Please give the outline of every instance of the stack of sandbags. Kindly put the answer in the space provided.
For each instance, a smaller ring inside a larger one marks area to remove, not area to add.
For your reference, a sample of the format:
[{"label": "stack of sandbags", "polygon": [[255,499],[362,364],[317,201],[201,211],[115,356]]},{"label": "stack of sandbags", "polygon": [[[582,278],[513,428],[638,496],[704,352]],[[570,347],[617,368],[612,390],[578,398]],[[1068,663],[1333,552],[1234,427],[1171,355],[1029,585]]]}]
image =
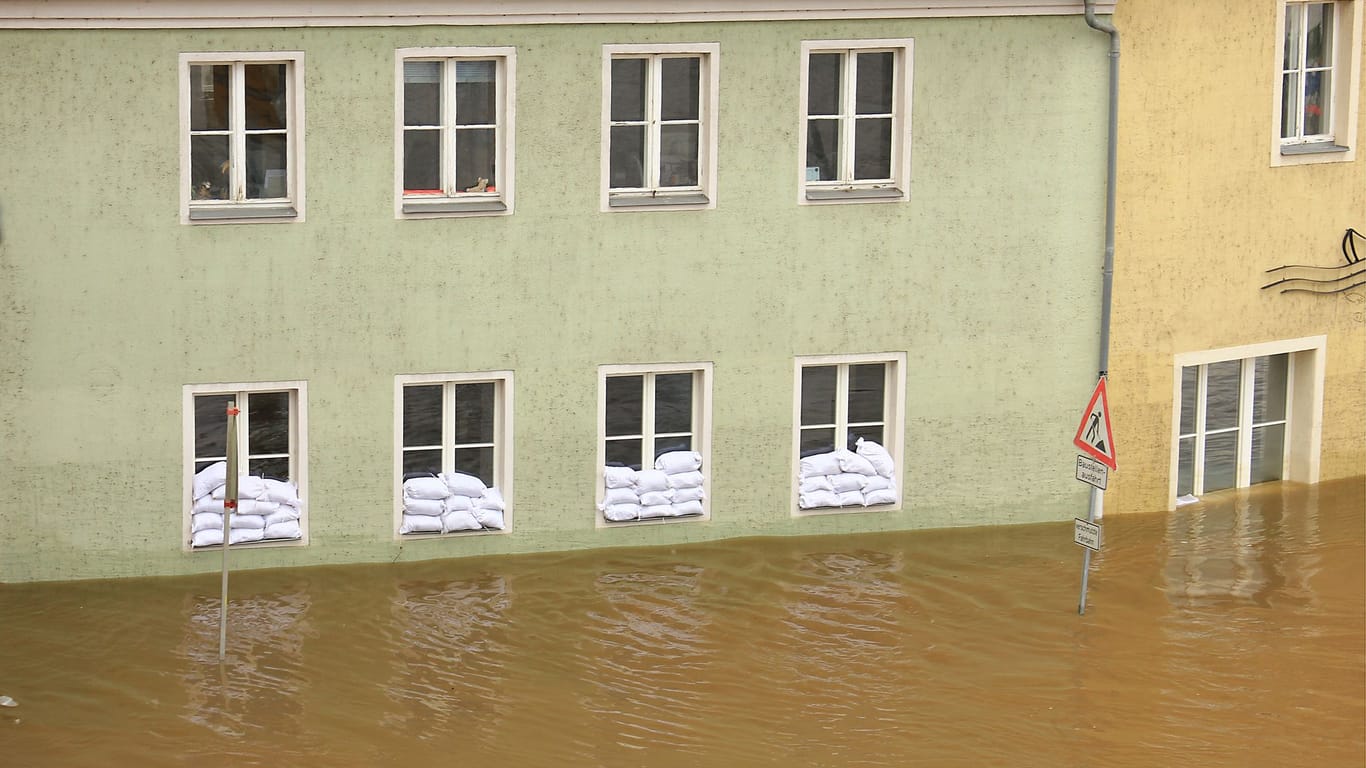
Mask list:
[{"label": "stack of sandbags", "polygon": [[856,444],[856,452],[843,449],[802,458],[800,463],[798,507],[802,509],[857,506],[862,507],[895,503],[897,499],[895,479],[895,463],[885,448],[876,443],[860,438]]},{"label": "stack of sandbags", "polygon": [[[299,523],[301,504],[297,489],[292,483],[255,476],[241,476],[238,483],[238,504],[231,516],[229,543],[234,544],[268,540],[293,540],[301,538],[302,532]],[[227,462],[217,462],[200,471],[194,478],[192,493],[194,500],[191,523],[192,544],[195,548],[223,544],[223,523],[227,473]]]},{"label": "stack of sandbags", "polygon": [[655,461],[654,468],[637,471],[627,467],[604,467],[604,496],[599,508],[606,520],[613,522],[699,515],[703,514],[704,493],[701,454],[694,451],[672,451],[660,455]]},{"label": "stack of sandbags", "polygon": [[505,502],[497,487],[487,487],[480,478],[459,471],[438,476],[410,478],[403,483],[404,510],[400,530],[400,534],[419,533],[445,533],[489,529],[503,530]]}]

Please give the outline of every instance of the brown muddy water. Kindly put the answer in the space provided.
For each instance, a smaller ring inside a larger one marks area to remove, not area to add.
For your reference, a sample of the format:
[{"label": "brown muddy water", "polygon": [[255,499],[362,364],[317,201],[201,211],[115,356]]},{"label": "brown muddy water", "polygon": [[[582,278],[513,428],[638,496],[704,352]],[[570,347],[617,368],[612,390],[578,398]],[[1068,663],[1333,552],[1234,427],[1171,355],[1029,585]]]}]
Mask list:
[{"label": "brown muddy water", "polygon": [[696,546],[234,574],[228,662],[217,664],[218,577],[0,586],[0,691],[20,704],[0,711],[0,766],[942,766],[1366,766],[1366,483],[1359,479],[1312,487],[1272,484],[1159,514],[1107,518],[1104,549],[1094,560],[1086,616],[1076,615],[1082,551],[1072,543],[1071,524],[837,537],[749,540]]}]

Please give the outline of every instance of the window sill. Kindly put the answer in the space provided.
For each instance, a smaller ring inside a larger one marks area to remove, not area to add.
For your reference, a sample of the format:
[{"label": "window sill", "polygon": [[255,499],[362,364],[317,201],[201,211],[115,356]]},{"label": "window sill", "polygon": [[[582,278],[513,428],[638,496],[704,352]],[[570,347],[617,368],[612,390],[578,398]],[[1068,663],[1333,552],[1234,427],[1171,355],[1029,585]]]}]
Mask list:
[{"label": "window sill", "polygon": [[406,215],[427,215],[493,213],[504,213],[508,211],[508,207],[504,199],[492,197],[483,197],[474,199],[443,198],[430,200],[405,198],[401,205],[401,212]]},{"label": "window sill", "polygon": [[[230,550],[234,551],[246,549],[258,549],[292,547],[303,547],[308,545],[308,538],[306,532],[300,539],[273,539],[248,542],[242,542],[230,545]],[[220,552],[223,548],[221,544],[215,544],[197,547],[187,542],[186,549],[190,553],[213,552]]]},{"label": "window sill", "polygon": [[625,193],[609,194],[609,207],[615,209],[643,208],[696,207],[705,206],[710,203],[710,198],[703,192],[690,192],[688,193]]},{"label": "window sill", "polygon": [[896,187],[880,187],[872,188],[865,187],[861,188],[807,188],[805,192],[805,199],[810,202],[849,201],[894,201],[906,199],[904,191]]},{"label": "window sill", "polygon": [[1279,152],[1284,156],[1297,156],[1323,154],[1344,153],[1350,151],[1350,148],[1331,142],[1311,142],[1313,143],[1290,144],[1282,145]]},{"label": "window sill", "polygon": [[275,205],[236,205],[190,206],[188,215],[189,221],[240,221],[274,219],[294,219],[298,217],[297,209],[290,203]]},{"label": "window sill", "polygon": [[827,507],[818,507],[807,509],[797,507],[795,517],[805,517],[878,512],[893,512],[901,510],[902,500],[898,499],[895,503],[881,504],[866,506]]}]

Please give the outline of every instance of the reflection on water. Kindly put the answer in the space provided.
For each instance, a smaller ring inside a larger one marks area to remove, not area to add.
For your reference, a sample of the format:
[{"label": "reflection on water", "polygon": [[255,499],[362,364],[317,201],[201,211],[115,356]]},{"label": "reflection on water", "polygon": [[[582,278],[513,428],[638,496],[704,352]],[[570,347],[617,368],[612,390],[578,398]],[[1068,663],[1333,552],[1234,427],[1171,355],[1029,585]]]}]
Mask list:
[{"label": "reflection on water", "polygon": [[217,577],[0,586],[0,691],[21,705],[0,711],[0,753],[6,766],[367,766],[384,765],[647,766],[1156,765],[1337,767],[1366,765],[1366,490],[1359,479],[1313,487],[1277,484],[1212,495],[1175,512],[1107,518],[1104,550],[1094,558],[1087,615],[1076,615],[1081,551],[1071,543],[1071,524],[724,542],[695,546],[235,574],[227,664],[217,664]]}]

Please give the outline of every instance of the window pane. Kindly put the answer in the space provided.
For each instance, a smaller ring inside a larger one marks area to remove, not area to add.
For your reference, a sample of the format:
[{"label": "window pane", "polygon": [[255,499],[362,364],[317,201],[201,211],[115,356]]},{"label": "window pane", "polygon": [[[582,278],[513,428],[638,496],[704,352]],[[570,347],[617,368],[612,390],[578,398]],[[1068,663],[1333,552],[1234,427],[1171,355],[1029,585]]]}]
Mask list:
[{"label": "window pane", "polygon": [[867,425],[863,426],[851,426],[848,431],[847,448],[850,450],[856,450],[856,446],[859,438],[876,443],[885,447],[883,436],[884,431],[882,426],[878,425]]},{"label": "window pane", "polygon": [[286,77],[286,64],[246,64],[244,68],[245,125],[248,130],[274,130],[287,128]]},{"label": "window pane", "polygon": [[892,120],[888,118],[858,119],[855,124],[854,166],[854,179],[888,179],[891,175],[891,154]]},{"label": "window pane", "polygon": [[464,129],[456,132],[456,189],[466,191],[486,191],[487,185],[495,185],[496,129]]},{"label": "window pane", "polygon": [[838,115],[840,111],[840,98],[841,72],[844,55],[837,53],[810,54],[808,61],[808,115]]},{"label": "window pane", "polygon": [[610,376],[605,381],[606,415],[605,434],[609,436],[632,435],[642,434],[643,416],[642,404],[643,396],[643,376]]},{"label": "window pane", "polygon": [[605,463],[610,466],[628,466],[638,470],[642,468],[641,438],[614,440],[607,441],[605,445]]},{"label": "window pane", "polygon": [[665,453],[673,451],[681,451],[692,450],[692,440],[690,436],[669,436],[671,437],[656,438],[653,456],[656,458]]},{"label": "window pane", "polygon": [[1297,136],[1297,112],[1299,77],[1297,73],[1288,73],[1283,76],[1283,89],[1281,111],[1281,138],[1293,138]]},{"label": "window pane", "polygon": [[661,127],[660,174],[660,187],[680,186],[697,186],[698,180],[699,125],[694,124],[685,125],[666,125]]},{"label": "window pane", "polygon": [[441,191],[440,170],[440,130],[404,130],[404,190],[415,191],[420,190]]},{"label": "window pane", "polygon": [[457,444],[479,443],[490,443],[494,441],[495,421],[495,382],[482,382],[469,384],[459,384],[455,386],[455,435],[454,439]]},{"label": "window pane", "polygon": [[477,61],[456,61],[456,125],[494,125],[497,121],[496,92],[496,62],[492,60],[481,60]]},{"label": "window pane", "polygon": [[645,117],[646,60],[638,58],[616,58],[611,62],[611,93],[610,120],[615,121],[643,121]]},{"label": "window pane", "polygon": [[1333,9],[1333,3],[1315,3],[1307,6],[1305,30],[1305,65],[1310,68],[1331,66]]},{"label": "window pane", "polygon": [[835,401],[837,374],[837,366],[807,366],[802,368],[801,377],[801,425],[833,424],[835,420]]},{"label": "window pane", "polygon": [[404,386],[403,391],[403,447],[430,446],[439,446],[442,441],[442,398],[443,386],[438,384],[426,386]]},{"label": "window pane", "polygon": [[1237,431],[1207,436],[1205,441],[1204,488],[1205,493],[1234,487],[1236,476],[1236,457]]},{"label": "window pane", "polygon": [[229,137],[226,135],[191,136],[191,177],[193,198],[197,200],[218,199],[228,199]]},{"label": "window pane", "polygon": [[644,186],[644,176],[643,165],[645,134],[645,126],[613,126],[610,130],[610,187],[615,188],[638,188]]},{"label": "window pane", "polygon": [[1238,423],[1239,394],[1242,362],[1237,360],[1208,364],[1207,369],[1207,404],[1205,430],[1215,430],[1236,427]]},{"label": "window pane", "polygon": [[265,134],[263,135],[247,135],[246,140],[246,197],[250,199],[271,198],[283,198],[288,196],[287,165],[287,137],[283,134]]},{"label": "window pane", "polygon": [[1178,468],[1177,497],[1194,494],[1194,453],[1195,437],[1180,438],[1178,445]]},{"label": "window pane", "polygon": [[249,459],[248,464],[248,474],[255,476],[266,477],[284,481],[290,480],[289,457],[273,457],[261,459]]},{"label": "window pane", "polygon": [[884,410],[886,382],[886,365],[881,363],[850,365],[848,416],[849,422],[883,422],[885,418]]},{"label": "window pane", "polygon": [[1284,466],[1284,446],[1285,424],[1276,424],[1263,427],[1257,427],[1252,430],[1250,483],[1258,483],[1282,479]]},{"label": "window pane", "polygon": [[404,126],[436,126],[441,124],[440,112],[442,63],[435,61],[410,61],[404,63]]},{"label": "window pane", "polygon": [[1326,134],[1330,132],[1328,127],[1331,72],[1326,71],[1305,72],[1303,135],[1308,136]]},{"label": "window pane", "polygon": [[829,452],[834,450],[835,429],[831,428],[816,428],[812,429],[802,429],[800,433],[801,437],[800,444],[800,456],[804,457],[816,454]]},{"label": "window pane", "polygon": [[1285,30],[1283,68],[1284,72],[1299,68],[1302,15],[1302,6],[1292,5],[1287,5],[1285,17],[1286,26]]},{"label": "window pane", "polygon": [[877,52],[857,54],[857,76],[855,114],[888,114],[892,112],[895,56],[892,52]]},{"label": "window pane", "polygon": [[1183,366],[1182,373],[1180,402],[1181,406],[1179,428],[1179,435],[1192,435],[1196,430],[1196,411],[1198,392],[1198,366]]},{"label": "window pane", "polygon": [[[809,120],[807,127],[807,144],[806,155],[807,181],[823,181],[836,180],[838,176],[838,160],[840,123],[836,120]],[[816,169],[816,178],[812,178],[812,169]]]},{"label": "window pane", "polygon": [[699,120],[700,108],[700,57],[681,58],[671,57],[661,59],[661,120]]},{"label": "window pane", "polygon": [[252,393],[248,395],[249,439],[247,450],[251,455],[276,454],[287,454],[290,450],[289,392],[268,392],[266,393]]},{"label": "window pane", "polygon": [[494,450],[492,447],[463,448],[454,450],[454,470],[479,477],[486,485],[491,486],[495,485],[494,476]]},{"label": "window pane", "polygon": [[227,421],[226,408],[228,402],[234,400],[234,395],[196,395],[194,399],[195,415],[195,457],[226,457],[226,429]]},{"label": "window pane", "polygon": [[1288,371],[1288,354],[1258,357],[1254,362],[1253,424],[1286,419],[1286,387]]},{"label": "window pane", "polygon": [[190,115],[192,131],[216,130],[225,130],[229,129],[230,80],[230,67],[226,65],[191,65],[190,70]]},{"label": "window pane", "polygon": [[441,449],[432,449],[430,450],[403,451],[403,469],[405,476],[411,473],[424,473],[437,474],[441,472]]},{"label": "window pane", "polygon": [[677,373],[675,374],[660,374],[655,377],[655,433],[667,433],[692,432],[693,391],[693,373]]}]

